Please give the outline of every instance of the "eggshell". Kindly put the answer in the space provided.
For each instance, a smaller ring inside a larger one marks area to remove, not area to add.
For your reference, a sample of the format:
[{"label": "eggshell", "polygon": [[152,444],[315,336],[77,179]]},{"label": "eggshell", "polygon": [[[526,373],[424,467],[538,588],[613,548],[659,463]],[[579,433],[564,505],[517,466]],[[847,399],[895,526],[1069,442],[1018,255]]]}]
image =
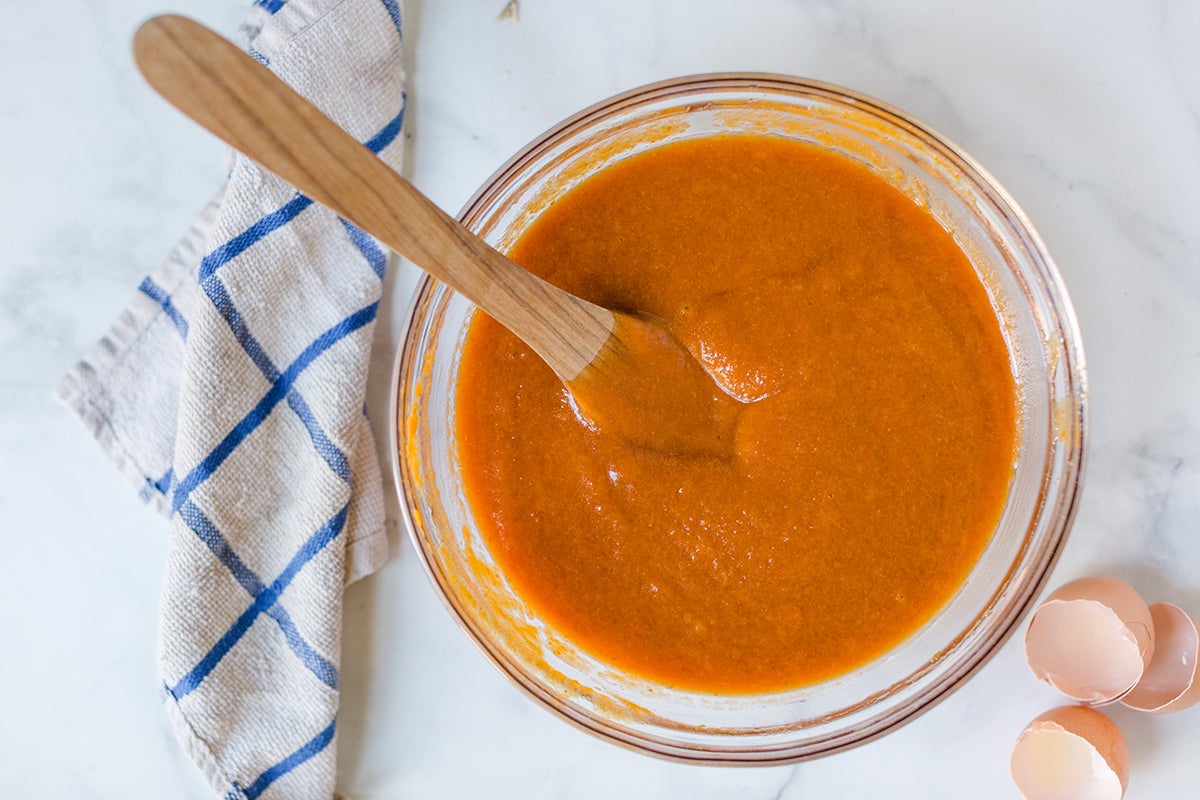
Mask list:
[{"label": "eggshell", "polygon": [[1025,643],[1027,660],[1035,675],[1069,697],[1089,705],[1103,705],[1117,700],[1133,689],[1143,675],[1154,651],[1154,628],[1148,606],[1137,591],[1123,581],[1109,577],[1093,577],[1072,581],[1057,589],[1035,611],[1026,632]]},{"label": "eggshell", "polygon": [[1180,608],[1170,603],[1158,603],[1150,607],[1155,636],[1155,651],[1141,680],[1121,701],[1132,708],[1153,713],[1167,713],[1184,709],[1200,702],[1200,676],[1197,671],[1200,660],[1200,632],[1195,621]]},{"label": "eggshell", "polygon": [[1129,757],[1126,742],[1119,728],[1103,713],[1085,707],[1063,706],[1042,714],[1027,726],[1016,742],[1010,760],[1010,772],[1018,788],[1027,800],[1121,800],[1128,785]]}]

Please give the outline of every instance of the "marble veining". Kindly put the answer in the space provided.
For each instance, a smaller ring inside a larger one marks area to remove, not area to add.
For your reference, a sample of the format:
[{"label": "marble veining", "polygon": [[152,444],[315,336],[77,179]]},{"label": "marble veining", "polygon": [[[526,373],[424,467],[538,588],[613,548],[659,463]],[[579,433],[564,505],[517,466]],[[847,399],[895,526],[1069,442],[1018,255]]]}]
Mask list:
[{"label": "marble veining", "polygon": [[[850,86],[914,114],[964,147],[1011,191],[1047,242],[1071,291],[1084,335],[1091,385],[1092,449],[1077,523],[1051,584],[1094,572],[1117,573],[1155,600],[1170,599],[1200,616],[1200,50],[1200,5],[1188,0],[1150,2],[887,0],[659,0],[521,0],[519,18],[501,15],[507,0],[407,0],[406,33],[410,104],[406,133],[406,174],[441,205],[454,212],[511,153],[565,116],[620,90],[681,74],[738,69],[790,73]],[[77,424],[49,398],[53,384],[103,330],[220,184],[226,167],[223,149],[144,88],[128,57],[128,40],[140,19],[165,8],[159,0],[63,0],[49,24],[42,5],[14,3],[0,32],[1,230],[6,251],[0,261],[0,596],[1,659],[0,784],[4,797],[207,798],[208,791],[169,734],[155,688],[156,607],[165,547],[165,523],[140,504]],[[1016,796],[1007,774],[1008,750],[1025,722],[1061,700],[1029,675],[1017,637],[955,694],[903,729],[854,751],[792,767],[725,769],[659,762],[592,739],[536,707],[489,665],[445,613],[403,536],[391,496],[393,557],[381,572],[347,593],[339,788],[347,798],[750,798],[874,797],[990,800]],[[1133,762],[1129,797],[1174,800],[1196,796],[1200,708],[1156,719],[1119,708],[1110,711],[1129,739]],[[390,364],[418,272],[395,262],[385,286],[367,403],[383,448]],[[171,7],[231,32],[248,0],[175,0]]]}]

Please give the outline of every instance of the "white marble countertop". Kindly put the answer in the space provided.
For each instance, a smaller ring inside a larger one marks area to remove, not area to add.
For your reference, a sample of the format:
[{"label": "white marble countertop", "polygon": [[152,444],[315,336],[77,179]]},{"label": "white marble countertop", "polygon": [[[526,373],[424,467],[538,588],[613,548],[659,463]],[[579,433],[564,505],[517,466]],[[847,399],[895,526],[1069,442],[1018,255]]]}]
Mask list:
[{"label": "white marble countertop", "polygon": [[[1153,600],[1169,598],[1200,616],[1200,5],[1194,2],[879,0],[575,0],[521,0],[519,22],[498,20],[504,0],[407,0],[409,95],[407,173],[436,202],[454,212],[498,165],[534,135],[583,106],[638,84],[689,73],[737,69],[789,73],[850,86],[913,113],[974,154],[1021,202],[1055,255],[1079,313],[1091,373],[1092,451],[1078,521],[1052,583],[1099,571],[1125,576]],[[13,3],[0,30],[0,227],[5,254],[0,259],[0,677],[0,793],[7,797],[206,798],[208,790],[170,735],[155,689],[156,607],[165,549],[165,522],[139,502],[74,419],[51,401],[51,387],[108,325],[144,274],[165,254],[224,176],[223,148],[153,96],[133,72],[127,44],[138,20],[162,9],[161,0],[66,0],[53,6]],[[382,571],[348,591],[338,785],[349,798],[821,798],[1016,798],[1006,767],[1011,743],[1028,720],[1060,701],[1026,670],[1019,641],[1012,641],[967,685],[910,726],[857,750],[788,768],[704,768],[660,762],[589,738],[528,701],[479,655],[441,606],[394,521],[393,556]],[[1118,708],[1111,712],[1128,737],[1133,757],[1129,798],[1194,798],[1200,781],[1200,708],[1156,719]],[[389,275],[370,404],[382,420],[387,368],[416,271],[404,265]],[[173,7],[231,32],[246,0],[174,0]]]}]

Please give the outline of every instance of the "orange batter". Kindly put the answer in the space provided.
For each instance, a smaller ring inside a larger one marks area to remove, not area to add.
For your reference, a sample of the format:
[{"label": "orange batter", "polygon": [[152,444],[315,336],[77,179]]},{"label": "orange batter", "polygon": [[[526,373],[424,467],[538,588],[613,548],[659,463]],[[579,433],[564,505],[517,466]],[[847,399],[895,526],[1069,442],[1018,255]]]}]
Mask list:
[{"label": "orange batter", "polygon": [[589,179],[543,213],[509,253],[517,262],[568,290],[608,307],[643,312],[661,320],[735,396],[751,401],[738,422],[734,459],[658,453],[591,430],[576,417],[562,383],[527,347],[485,315],[477,314],[467,335],[458,383],[456,424],[467,494],[489,545],[514,587],[557,628],[595,656],[632,672],[687,690],[746,693],[792,688],[842,674],[889,650],[932,616],[960,586],[989,539],[1004,504],[1014,461],[1015,387],[999,323],[974,269],[946,231],[912,201],[848,159],[803,144],[766,136],[726,135],[665,145],[630,158]]}]

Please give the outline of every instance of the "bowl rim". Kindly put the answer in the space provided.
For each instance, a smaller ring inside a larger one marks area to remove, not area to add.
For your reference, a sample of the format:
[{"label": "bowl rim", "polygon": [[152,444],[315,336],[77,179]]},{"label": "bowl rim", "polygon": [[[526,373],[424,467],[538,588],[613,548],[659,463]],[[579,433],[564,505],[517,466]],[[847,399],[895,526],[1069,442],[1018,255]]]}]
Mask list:
[{"label": "bowl rim", "polygon": [[776,73],[732,71],[686,75],[645,84],[597,101],[542,132],[512,155],[479,186],[455,217],[461,222],[468,220],[495,186],[534,159],[557,140],[604,117],[641,102],[710,89],[762,89],[824,95],[833,100],[864,107],[888,123],[936,143],[960,170],[989,190],[1037,254],[1045,273],[1038,275],[1038,287],[1060,323],[1066,363],[1061,366],[1073,403],[1067,429],[1073,434],[1067,444],[1060,492],[1051,502],[1063,509],[1047,535],[1050,553],[1006,624],[955,670],[929,685],[916,701],[890,715],[883,724],[815,752],[796,753],[796,743],[738,751],[676,745],[645,737],[614,721],[601,722],[565,703],[536,683],[530,683],[476,632],[469,616],[444,589],[417,530],[401,464],[402,434],[399,416],[405,347],[415,334],[418,315],[441,282],[424,272],[410,296],[393,361],[389,390],[388,459],[405,529],[426,575],[445,608],[474,645],[519,690],[555,716],[592,735],[625,748],[674,762],[723,766],[770,766],[792,764],[852,749],[875,740],[911,722],[947,698],[989,662],[1014,633],[1044,589],[1062,553],[1077,514],[1088,460],[1090,411],[1086,359],[1077,317],[1058,266],[1029,218],[1004,186],[968,153],[936,129],[882,100],[832,83]]}]

